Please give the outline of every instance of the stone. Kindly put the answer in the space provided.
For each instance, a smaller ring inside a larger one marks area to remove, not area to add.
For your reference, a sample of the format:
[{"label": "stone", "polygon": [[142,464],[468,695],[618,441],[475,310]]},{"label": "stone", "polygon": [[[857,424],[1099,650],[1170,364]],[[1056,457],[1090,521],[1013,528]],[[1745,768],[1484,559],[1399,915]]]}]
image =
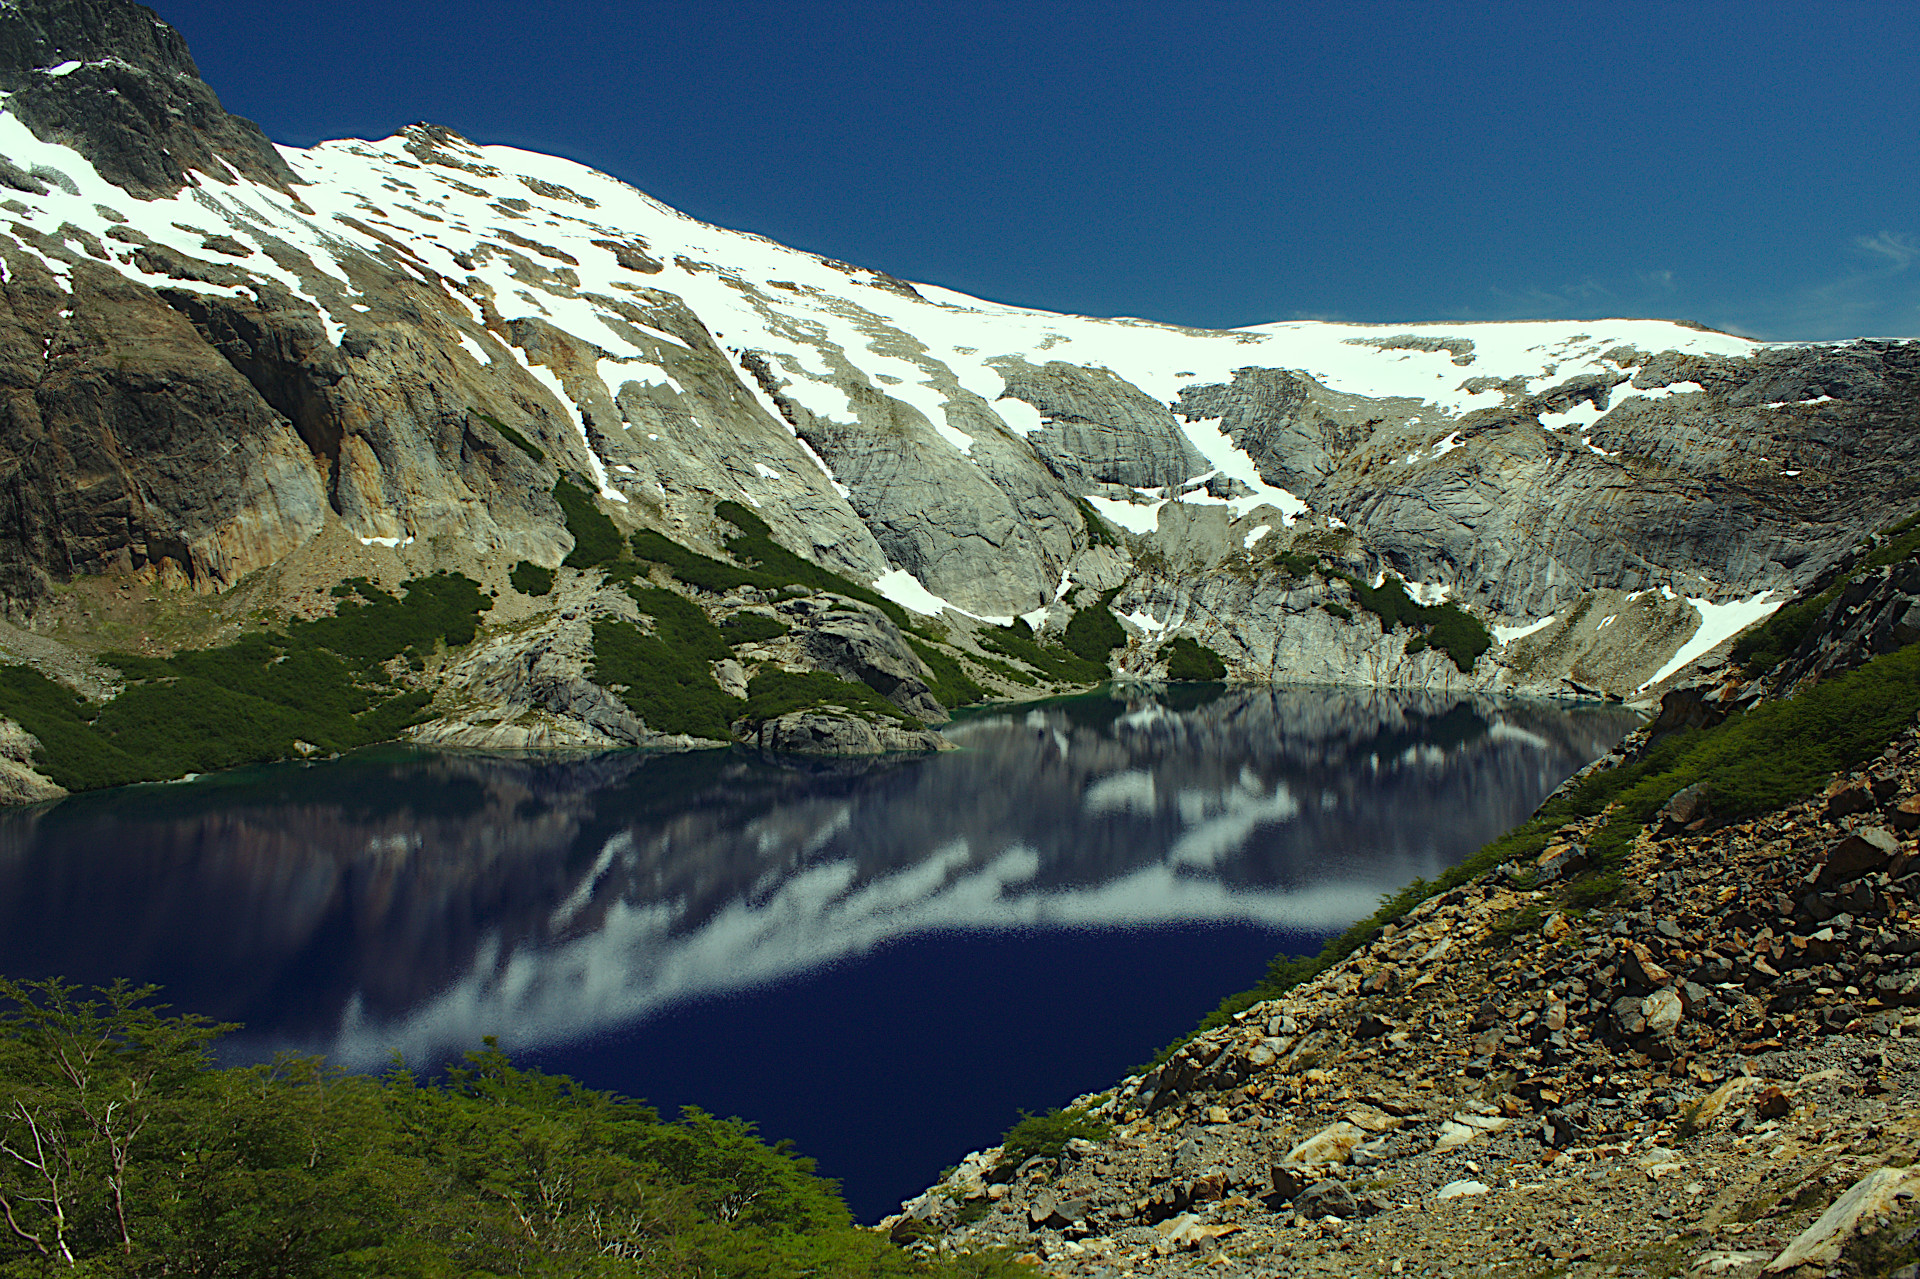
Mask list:
[{"label": "stone", "polygon": [[1622,971],[1633,981],[1644,987],[1653,988],[1664,986],[1671,980],[1671,975],[1655,961],[1648,948],[1637,942],[1628,944],[1620,959]]},{"label": "stone", "polygon": [[1749,1270],[1770,1257],[1770,1253],[1717,1249],[1707,1251],[1695,1259],[1691,1268],[1691,1273],[1702,1275],[1720,1275]]},{"label": "stone", "polygon": [[1464,1179],[1450,1182],[1442,1186],[1436,1191],[1435,1198],[1442,1201],[1458,1198],[1484,1195],[1490,1193],[1490,1188],[1484,1183],[1478,1180]]},{"label": "stone", "polygon": [[1283,1163],[1304,1165],[1341,1164],[1346,1163],[1353,1150],[1365,1140],[1366,1132],[1351,1123],[1340,1121],[1323,1128],[1295,1146],[1284,1156]]},{"label": "stone", "polygon": [[1293,1199],[1296,1211],[1313,1218],[1332,1216],[1344,1219],[1359,1215],[1361,1207],[1344,1183],[1332,1178],[1312,1184]]},{"label": "stone", "polygon": [[1649,996],[1642,1002],[1640,1011],[1646,1033],[1660,1038],[1670,1034],[1680,1025],[1684,1010],[1680,994],[1672,989],[1662,989]]},{"label": "stone", "polygon": [[1710,808],[1709,792],[1705,782],[1697,782],[1681,789],[1671,797],[1660,813],[1661,820],[1673,828],[1684,828],[1708,815]]},{"label": "stone", "polygon": [[1694,1132],[1704,1132],[1710,1130],[1730,1104],[1750,1090],[1760,1086],[1759,1081],[1749,1076],[1737,1076],[1722,1084],[1699,1101],[1690,1112],[1683,1111],[1684,1126]]},{"label": "stone", "polygon": [[1862,1177],[1764,1268],[1764,1273],[1778,1274],[1804,1264],[1830,1264],[1836,1261],[1862,1221],[1889,1214],[1920,1199],[1920,1169],[1880,1167]]},{"label": "stone", "polygon": [[1896,830],[1910,832],[1920,829],[1920,794],[1903,800],[1896,806],[1891,815],[1892,825]]},{"label": "stone", "polygon": [[1571,925],[1564,916],[1556,912],[1548,916],[1542,925],[1541,934],[1545,939],[1551,942],[1563,941],[1572,936],[1573,930]]},{"label": "stone", "polygon": [[1877,806],[1875,799],[1869,788],[1856,785],[1842,785],[1828,793],[1825,810],[1828,817],[1843,817],[1869,811]]},{"label": "stone", "polygon": [[1842,884],[1866,873],[1884,868],[1901,852],[1898,838],[1884,828],[1870,827],[1855,832],[1839,842],[1829,851],[1820,871],[1819,882],[1823,884]]}]

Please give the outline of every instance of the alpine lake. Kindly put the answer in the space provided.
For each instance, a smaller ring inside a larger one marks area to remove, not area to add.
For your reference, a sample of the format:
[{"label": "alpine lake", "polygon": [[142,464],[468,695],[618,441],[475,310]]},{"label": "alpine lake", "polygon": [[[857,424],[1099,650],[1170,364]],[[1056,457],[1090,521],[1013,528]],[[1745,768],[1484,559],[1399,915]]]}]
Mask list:
[{"label": "alpine lake", "polygon": [[1114,1083],[1262,973],[1276,953],[1309,953],[1415,877],[1431,878],[1525,818],[1551,790],[1639,722],[1621,707],[1353,690],[1123,685],[1068,699],[968,711],[945,730],[958,751],[862,759],[775,758],[740,749],[503,757],[396,747],[89,794],[0,814],[0,973],[159,984],[172,1007],[243,1026],[221,1042],[229,1063],[310,1052],[351,1070],[430,1069],[493,1036],[518,1061],[654,1103],[744,1117],[817,1159],[862,1221],[875,1220],[1018,1119]]}]

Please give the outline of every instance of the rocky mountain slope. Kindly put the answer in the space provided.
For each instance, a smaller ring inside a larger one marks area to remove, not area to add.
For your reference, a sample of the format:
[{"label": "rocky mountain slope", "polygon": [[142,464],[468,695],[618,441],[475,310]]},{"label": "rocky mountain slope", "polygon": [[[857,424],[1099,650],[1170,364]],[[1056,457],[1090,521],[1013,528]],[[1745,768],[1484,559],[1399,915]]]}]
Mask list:
[{"label": "rocky mountain slope", "polygon": [[[1915,662],[1871,674],[1892,712],[1892,741],[1803,801],[1729,821],[1742,775],[1737,766],[1672,794],[1612,861],[1601,851],[1619,809],[1544,827],[1518,856],[1371,929],[1343,960],[1187,1041],[1159,1064],[1029,1130],[1052,1139],[976,1152],[883,1225],[896,1240],[937,1252],[1009,1245],[1053,1275],[1734,1275],[1914,1276],[1920,1253],[1920,938],[1915,833],[1920,827],[1920,730],[1913,729]],[[1876,715],[1857,680],[1842,699],[1860,717]],[[1826,619],[1839,624],[1873,611],[1854,599]],[[1641,734],[1641,759],[1659,759],[1660,739]]]},{"label": "rocky mountain slope", "polygon": [[[1821,575],[1875,525],[1916,506],[1916,347],[1904,342],[1770,345],[1656,320],[1373,326],[1289,322],[1221,333],[1058,315],[985,302],[696,222],[587,167],[414,124],[389,139],[281,149],[220,109],[175,31],[127,0],[24,0],[0,13],[0,595],[16,631],[0,635],[5,656],[97,698],[125,675],[88,659],[108,649],[166,655],[326,611],[333,586],[357,576],[389,591],[436,571],[467,575],[494,598],[473,651],[388,659],[384,677],[433,696],[417,732],[475,746],[694,741],[605,658],[608,635],[663,633],[629,588],[649,578],[720,619],[771,607],[790,639],[713,658],[688,676],[735,736],[795,749],[868,750],[931,744],[917,728],[963,698],[1166,673],[1176,638],[1199,642],[1237,679],[1641,696]],[[699,583],[644,556],[587,555],[561,486],[576,486],[621,535],[650,530],[684,550],[750,569],[793,554],[832,578]],[[750,676],[766,669],[861,682],[913,722],[823,694],[748,711]],[[1117,621],[1077,668],[1058,645],[1075,611]],[[868,634],[816,642],[816,621],[865,595]],[[764,554],[730,545],[755,533],[722,513],[729,503],[765,522]],[[890,654],[883,672],[848,651]]]}]

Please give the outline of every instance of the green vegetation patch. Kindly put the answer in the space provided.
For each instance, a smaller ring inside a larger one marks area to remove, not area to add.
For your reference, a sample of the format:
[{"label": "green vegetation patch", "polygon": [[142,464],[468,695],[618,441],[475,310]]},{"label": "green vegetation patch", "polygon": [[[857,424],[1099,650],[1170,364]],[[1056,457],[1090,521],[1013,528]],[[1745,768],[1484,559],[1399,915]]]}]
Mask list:
[{"label": "green vegetation patch", "polygon": [[[1820,791],[1832,777],[1877,755],[1920,715],[1920,646],[1908,646],[1782,701],[1764,703],[1711,728],[1674,733],[1654,744],[1635,762],[1592,775],[1542,806],[1532,819],[1490,843],[1434,881],[1417,880],[1383,901],[1375,912],[1328,942],[1317,956],[1277,956],[1257,986],[1226,998],[1193,1033],[1224,1024],[1236,1013],[1313,978],[1370,942],[1385,924],[1399,920],[1420,903],[1510,861],[1528,865],[1563,825],[1612,810],[1606,822],[1587,842],[1595,867],[1566,890],[1567,904],[1580,909],[1609,901],[1623,886],[1620,871],[1635,837],[1677,791],[1694,783],[1704,783],[1716,821],[1736,821],[1776,809]],[[1167,1059],[1190,1035],[1166,1047],[1153,1064]]]},{"label": "green vegetation patch", "polygon": [[770,576],[722,562],[694,551],[653,530],[641,530],[631,536],[630,543],[634,556],[639,559],[661,564],[678,580],[701,589],[720,594],[744,586],[753,586],[759,589],[774,589],[785,584],[771,581]]},{"label": "green vegetation patch", "polygon": [[624,544],[613,521],[600,511],[592,495],[563,476],[556,480],[552,494],[564,514],[567,528],[576,544],[563,561],[565,567],[583,569],[605,565],[622,558]]},{"label": "green vegetation patch", "polygon": [[[655,615],[656,631],[649,635],[633,623],[605,620],[594,622],[594,667],[590,678],[610,689],[652,730],[720,741],[731,739],[730,726],[741,714],[743,702],[723,691],[714,680],[706,653],[713,651],[701,637],[691,651],[668,639],[678,625],[669,606],[660,605],[667,616]],[[718,643],[721,657],[730,651],[702,613],[700,620]],[[692,608],[697,608],[669,591],[658,592]]]},{"label": "green vegetation patch", "polygon": [[547,459],[544,451],[537,447],[520,432],[488,414],[475,411],[473,415],[489,425],[509,443],[520,450],[536,462],[544,463]]},{"label": "green vegetation patch", "polygon": [[[1408,640],[1405,651],[1412,655],[1431,647],[1445,652],[1462,673],[1470,672],[1478,658],[1492,646],[1493,637],[1482,622],[1455,604],[1422,605],[1408,595],[1402,580],[1387,574],[1378,588],[1353,575],[1328,566],[1321,557],[1290,550],[1278,552],[1273,560],[1294,578],[1304,578],[1317,573],[1329,580],[1339,580],[1348,584],[1355,604],[1378,618],[1385,633],[1403,625],[1417,633]],[[1351,620],[1352,611],[1337,603],[1327,601],[1322,607],[1343,621]]]},{"label": "green vegetation patch", "polygon": [[1216,652],[1188,637],[1178,636],[1169,642],[1168,679],[1176,681],[1217,681],[1225,678],[1226,672],[1225,662]]},{"label": "green vegetation patch", "polygon": [[915,729],[923,727],[920,721],[901,710],[865,684],[852,682],[826,671],[790,672],[767,666],[750,678],[744,719],[756,724],[802,710],[835,707],[854,712],[888,717]]},{"label": "green vegetation patch", "polygon": [[1098,602],[1076,610],[1065,627],[1062,642],[1067,650],[1083,660],[1107,669],[1111,652],[1126,643],[1125,631],[1111,612],[1111,604],[1121,588],[1115,588],[1102,594]]},{"label": "green vegetation patch", "polygon": [[655,619],[655,635],[688,658],[701,661],[716,661],[732,656],[728,641],[698,605],[684,597],[664,588],[631,586],[626,589],[641,610]]},{"label": "green vegetation patch", "polygon": [[413,660],[441,642],[456,648],[474,640],[479,614],[493,605],[475,581],[453,573],[411,580],[399,599],[358,578],[334,589],[339,602],[334,616],[293,623],[282,633],[252,633],[219,648],[183,651],[167,659],[110,653],[102,659],[126,675],[128,686],[112,701],[97,707],[26,667],[0,667],[0,710],[41,740],[35,766],[64,787],[76,791],[155,780],[292,757],[300,741],[325,752],[339,752],[391,738],[422,719],[430,694],[396,690],[381,665],[405,653]]},{"label": "green vegetation patch", "polygon": [[1002,1137],[1002,1161],[1016,1166],[1035,1156],[1057,1160],[1071,1140],[1103,1141],[1110,1133],[1110,1126],[1091,1116],[1085,1108],[1054,1108],[1039,1116],[1022,1111],[1022,1118]]},{"label": "green vegetation patch", "polygon": [[545,596],[551,592],[554,580],[552,570],[525,560],[515,564],[509,574],[509,582],[516,591],[527,596]]},{"label": "green vegetation patch", "polygon": [[976,633],[976,640],[982,647],[1024,664],[1048,680],[1058,683],[1095,683],[1105,680],[1110,673],[1104,662],[1096,664],[1056,644],[1041,644],[1035,637],[1031,627],[1023,618],[1016,617],[1008,627],[983,628]]},{"label": "green vegetation patch", "polygon": [[733,615],[720,623],[720,631],[729,645],[763,642],[789,634],[790,627],[778,619],[761,614],[744,612]]},{"label": "green vegetation patch", "polygon": [[736,558],[754,564],[777,586],[798,585],[839,594],[881,609],[902,631],[916,631],[916,624],[903,607],[873,590],[804,558],[773,541],[770,526],[754,512],[737,502],[723,501],[715,505],[715,514],[740,530],[740,536],[728,539],[725,549]]},{"label": "green vegetation patch", "polygon": [[985,699],[987,693],[967,673],[955,657],[909,634],[906,641],[934,676],[928,688],[943,706],[951,708],[974,704]]},{"label": "green vegetation patch", "polygon": [[853,1223],[836,1187],[785,1142],[768,1145],[748,1123],[689,1108],[669,1122],[645,1103],[516,1066],[491,1041],[427,1081],[397,1063],[381,1077],[345,1075],[318,1059],[283,1055],[270,1064],[216,1069],[213,1046],[231,1027],[167,1013],[152,991],[120,984],[86,995],[63,982],[0,982],[0,1145],[51,1156],[50,1176],[40,1175],[35,1155],[0,1163],[10,1229],[0,1233],[0,1274],[273,1275],[288,1279],[337,1279],[342,1276],[658,1276],[664,1279],[958,1276],[1007,1277],[1034,1273],[997,1252],[964,1259],[917,1258]]},{"label": "green vegetation patch", "polygon": [[1084,497],[1076,497],[1075,501],[1082,517],[1089,545],[1119,548],[1122,544],[1121,539],[1110,524],[1098,514]]}]

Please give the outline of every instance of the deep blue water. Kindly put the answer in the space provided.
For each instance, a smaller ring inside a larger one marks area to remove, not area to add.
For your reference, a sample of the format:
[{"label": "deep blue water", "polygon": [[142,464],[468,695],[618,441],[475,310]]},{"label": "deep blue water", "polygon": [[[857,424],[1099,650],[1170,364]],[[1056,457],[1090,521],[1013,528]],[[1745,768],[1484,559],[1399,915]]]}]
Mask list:
[{"label": "deep blue water", "polygon": [[87,796],[0,815],[0,972],[162,983],[173,1005],[246,1026],[225,1049],[238,1062],[290,1048],[377,1070],[395,1049],[427,1068],[493,1034],[519,1059],[654,1102],[742,1116],[816,1157],[862,1219],[873,1220],[968,1151],[992,1143],[1016,1116],[1107,1085],[1192,1024],[1224,994],[1251,985],[1275,953],[1309,951],[1414,876],[1432,876],[1523,818],[1558,781],[1604,750],[1635,721],[1623,711],[1447,696],[1186,687],[1167,693],[1135,688],[972,714],[948,730],[962,749],[931,757],[828,761],[763,758],[747,751],[505,758],[396,749]]}]

